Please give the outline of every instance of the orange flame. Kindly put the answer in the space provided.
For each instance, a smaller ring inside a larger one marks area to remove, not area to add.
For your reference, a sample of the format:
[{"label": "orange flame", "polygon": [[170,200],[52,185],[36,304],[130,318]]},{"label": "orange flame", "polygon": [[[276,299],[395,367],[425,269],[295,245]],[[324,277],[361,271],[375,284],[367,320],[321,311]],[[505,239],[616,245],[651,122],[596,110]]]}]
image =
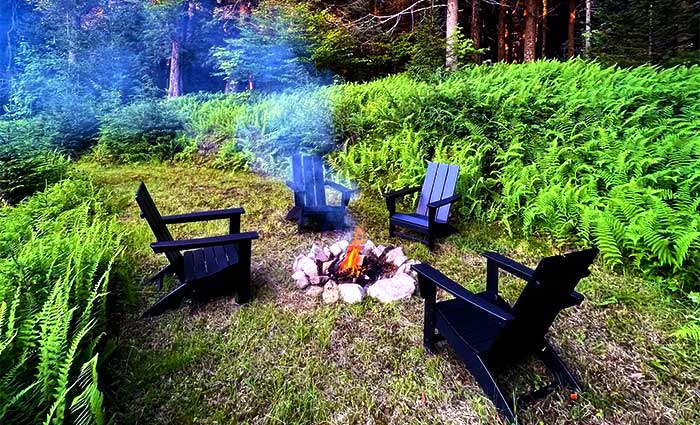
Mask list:
[{"label": "orange flame", "polygon": [[365,241],[365,235],[363,230],[359,226],[355,228],[352,242],[349,245],[347,249],[345,258],[338,267],[338,272],[339,272],[350,277],[358,277],[364,270],[362,263],[361,251]]}]

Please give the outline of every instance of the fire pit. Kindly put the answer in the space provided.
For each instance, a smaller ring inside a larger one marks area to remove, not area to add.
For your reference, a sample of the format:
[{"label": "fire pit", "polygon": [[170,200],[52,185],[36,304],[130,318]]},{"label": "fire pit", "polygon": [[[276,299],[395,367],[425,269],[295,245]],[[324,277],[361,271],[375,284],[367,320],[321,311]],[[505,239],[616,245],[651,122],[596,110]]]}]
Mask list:
[{"label": "fire pit", "polygon": [[419,262],[407,258],[400,247],[377,245],[367,238],[359,226],[355,231],[352,241],[342,240],[326,247],[314,244],[308,254],[298,256],[294,263],[292,276],[298,289],[303,290],[311,297],[322,297],[325,303],[332,303],[342,300],[349,303],[361,302],[366,295],[386,303],[410,298],[416,288],[416,277],[410,266]]}]

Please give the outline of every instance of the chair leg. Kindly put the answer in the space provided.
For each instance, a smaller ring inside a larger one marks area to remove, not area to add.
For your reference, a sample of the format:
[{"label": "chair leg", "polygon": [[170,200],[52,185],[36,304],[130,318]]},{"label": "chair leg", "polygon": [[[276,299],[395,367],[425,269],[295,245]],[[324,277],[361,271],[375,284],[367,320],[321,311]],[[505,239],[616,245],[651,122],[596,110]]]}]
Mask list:
[{"label": "chair leg", "polygon": [[436,238],[434,233],[433,231],[429,231],[428,236],[428,247],[431,252],[434,251],[435,247],[435,242]]},{"label": "chair leg", "polygon": [[394,237],[395,235],[396,225],[390,222],[389,227],[389,235],[390,237]]},{"label": "chair leg", "polygon": [[477,354],[471,353],[466,355],[460,355],[475,379],[487,396],[494,404],[498,412],[510,423],[515,423],[516,417],[512,405],[508,401],[499,387],[490,371],[481,358]]},{"label": "chair leg", "polygon": [[571,371],[549,343],[545,341],[543,349],[538,354],[538,358],[544,363],[547,368],[556,378],[559,382],[570,387],[576,391],[581,391],[581,387],[580,384]]},{"label": "chair leg", "polygon": [[188,282],[182,284],[160,299],[142,314],[141,318],[148,318],[160,315],[168,310],[177,308],[183,299],[191,290],[191,284]]},{"label": "chair leg", "polygon": [[251,241],[244,241],[239,246],[240,251],[239,256],[239,268],[240,278],[237,290],[236,301],[239,305],[248,302],[251,298],[251,250],[252,246]]}]

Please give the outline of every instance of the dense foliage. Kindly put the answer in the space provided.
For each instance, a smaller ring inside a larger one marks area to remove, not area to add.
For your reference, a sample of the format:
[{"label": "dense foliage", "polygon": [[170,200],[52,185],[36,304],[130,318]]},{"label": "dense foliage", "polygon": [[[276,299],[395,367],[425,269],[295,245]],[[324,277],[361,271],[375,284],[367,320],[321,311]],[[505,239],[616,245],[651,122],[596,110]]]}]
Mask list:
[{"label": "dense foliage", "polygon": [[152,101],[150,102],[135,102],[104,116],[100,123],[98,143],[95,152],[98,158],[120,162],[132,162],[148,160],[164,160],[173,159],[175,155],[184,148],[183,140],[179,137],[184,126],[183,120],[175,109],[165,101]]},{"label": "dense foliage", "polygon": [[501,222],[506,228],[549,237],[560,243],[597,244],[606,262],[613,267],[627,265],[651,275],[678,277],[688,290],[696,286],[700,275],[700,112],[700,68],[678,68],[661,71],[647,66],[629,70],[602,67],[598,64],[579,61],[566,63],[544,62],[522,65],[471,68],[435,84],[420,82],[401,75],[367,84],[344,86],[336,98],[334,114],[337,127],[347,141],[347,150],[336,155],[336,166],[363,187],[377,191],[419,182],[426,158],[447,161],[461,165],[460,191],[464,198],[460,211],[464,217]]},{"label": "dense foliage", "polygon": [[68,158],[57,150],[47,137],[45,132],[35,120],[19,120],[7,123],[0,121],[0,183],[0,203],[4,202],[12,204],[20,201],[33,193],[59,181],[66,171],[69,163]]},{"label": "dense foliage", "polygon": [[123,232],[107,206],[103,205],[104,194],[98,192],[85,181],[67,180],[15,207],[0,209],[0,422],[20,424],[89,423],[103,423],[102,395],[98,387],[98,366],[100,358],[100,344],[106,324],[106,296],[110,280],[114,273],[115,262],[120,255]]}]

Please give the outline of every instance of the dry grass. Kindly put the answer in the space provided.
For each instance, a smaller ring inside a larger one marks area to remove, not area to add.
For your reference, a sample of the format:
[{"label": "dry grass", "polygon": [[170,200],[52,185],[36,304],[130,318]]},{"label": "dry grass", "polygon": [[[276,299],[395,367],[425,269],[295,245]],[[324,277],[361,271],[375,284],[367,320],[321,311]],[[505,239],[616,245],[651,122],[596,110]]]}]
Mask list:
[{"label": "dry grass", "polygon": [[[110,413],[117,423],[179,424],[249,423],[253,424],[308,423],[351,424],[447,423],[492,424],[501,422],[490,403],[447,347],[430,357],[421,348],[422,306],[418,298],[403,304],[381,305],[370,300],[355,306],[340,305],[326,306],[294,290],[288,272],[295,256],[307,250],[313,241],[329,242],[343,233],[296,233],[296,226],[283,219],[293,199],[282,183],[251,174],[229,174],[214,170],[162,165],[99,168],[90,164],[80,164],[79,171],[92,174],[95,181],[110,188],[125,207],[122,219],[131,225],[144,279],[163,262],[146,250],[151,236],[130,199],[139,181],[145,181],[164,214],[244,205],[243,230],[258,230],[262,237],[254,243],[253,278],[258,288],[255,300],[241,308],[230,299],[220,299],[197,310],[184,308],[152,321],[135,320],[136,314],[120,323],[119,348],[108,362]],[[564,313],[553,328],[552,339],[584,383],[585,391],[576,403],[559,393],[521,413],[521,422],[555,424],[688,424],[700,422],[697,351],[668,336],[683,320],[684,308],[648,282],[597,269],[579,288],[588,299],[582,307]],[[488,226],[470,225],[441,245],[434,255],[415,242],[387,241],[386,217],[380,200],[362,199],[353,203],[353,217],[377,243],[401,243],[408,255],[430,263],[473,290],[483,286],[484,264],[477,253],[493,248],[532,265],[551,249],[536,241],[513,241]],[[512,391],[527,391],[530,383],[539,381],[536,364],[508,377]],[[224,223],[185,226],[177,230],[180,236],[223,232]],[[513,300],[523,285],[506,277],[501,288]],[[151,287],[144,287],[137,310],[142,309],[157,296]]]}]

